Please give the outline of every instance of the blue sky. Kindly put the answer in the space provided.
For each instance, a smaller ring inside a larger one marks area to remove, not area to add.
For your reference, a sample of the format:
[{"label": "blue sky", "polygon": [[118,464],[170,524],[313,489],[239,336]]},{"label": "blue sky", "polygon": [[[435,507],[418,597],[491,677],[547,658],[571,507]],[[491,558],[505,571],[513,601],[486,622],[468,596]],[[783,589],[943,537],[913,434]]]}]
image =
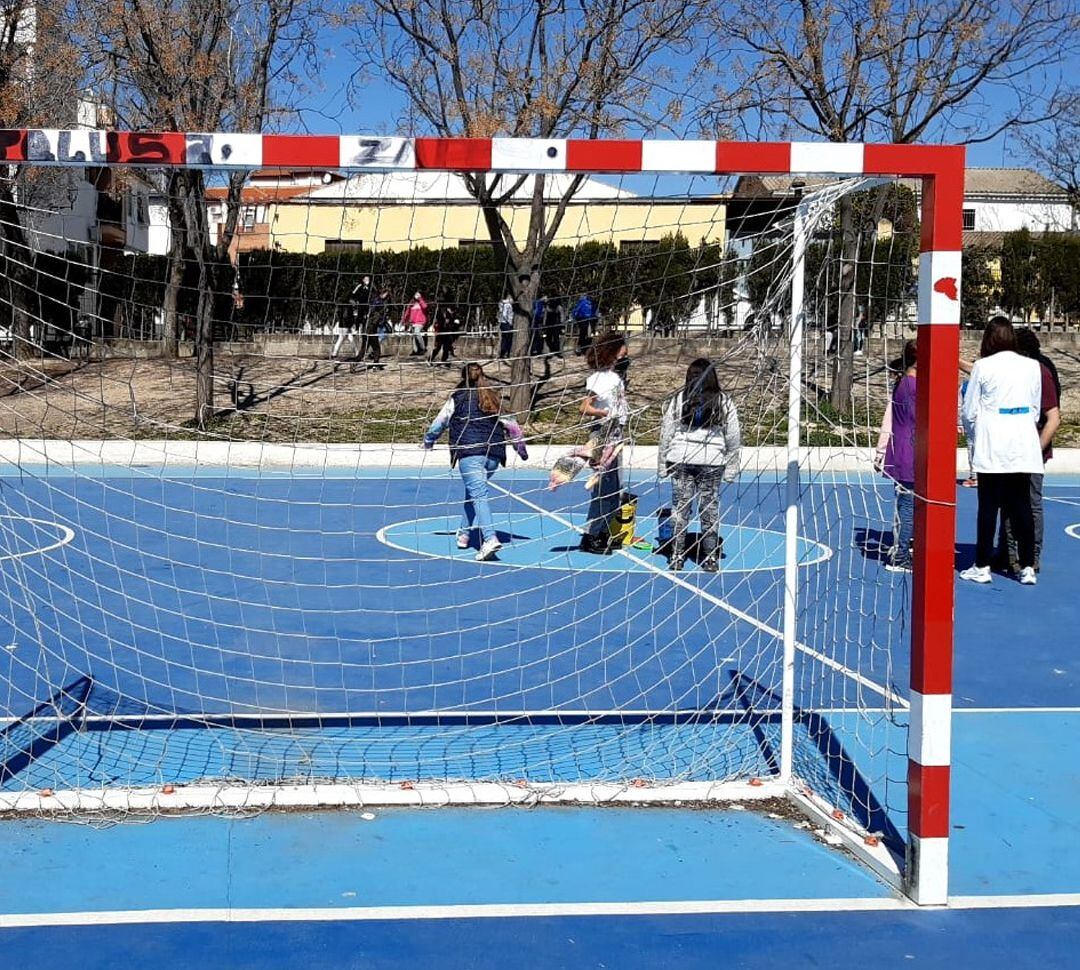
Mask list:
[{"label": "blue sky", "polygon": [[[388,83],[372,78],[361,88],[350,92],[347,86],[354,62],[347,49],[347,35],[334,30],[335,48],[321,65],[320,75],[301,112],[303,128],[313,133],[356,134],[374,134],[407,133],[400,122],[405,106],[404,97]],[[968,166],[1022,166],[1028,164],[1017,137],[1006,133],[990,142],[968,145]]]}]

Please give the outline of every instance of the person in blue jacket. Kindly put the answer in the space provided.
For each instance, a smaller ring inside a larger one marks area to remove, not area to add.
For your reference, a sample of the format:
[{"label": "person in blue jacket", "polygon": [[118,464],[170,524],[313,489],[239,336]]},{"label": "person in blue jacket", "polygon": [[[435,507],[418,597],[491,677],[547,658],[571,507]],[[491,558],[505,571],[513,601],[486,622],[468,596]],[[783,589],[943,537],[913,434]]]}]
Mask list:
[{"label": "person in blue jacket", "polygon": [[501,415],[499,394],[488,384],[482,367],[475,362],[463,366],[461,380],[444,405],[424,436],[424,448],[430,450],[443,432],[449,429],[451,467],[458,467],[465,489],[464,511],[457,533],[457,547],[463,550],[470,547],[474,529],[479,529],[481,541],[475,560],[484,562],[494,557],[502,545],[495,531],[490,505],[488,481],[497,468],[506,464],[506,442],[510,442],[522,461],[528,457],[521,429],[513,419]]},{"label": "person in blue jacket", "polygon": [[572,311],[572,316],[575,322],[577,333],[577,346],[575,352],[579,356],[584,354],[592,341],[592,335],[597,322],[597,310],[594,303],[587,294],[581,294],[578,299]]},{"label": "person in blue jacket", "polygon": [[542,354],[544,341],[543,336],[544,321],[547,314],[547,307],[548,301],[546,296],[541,296],[534,300],[532,317],[530,321],[530,332],[529,355],[534,357]]}]

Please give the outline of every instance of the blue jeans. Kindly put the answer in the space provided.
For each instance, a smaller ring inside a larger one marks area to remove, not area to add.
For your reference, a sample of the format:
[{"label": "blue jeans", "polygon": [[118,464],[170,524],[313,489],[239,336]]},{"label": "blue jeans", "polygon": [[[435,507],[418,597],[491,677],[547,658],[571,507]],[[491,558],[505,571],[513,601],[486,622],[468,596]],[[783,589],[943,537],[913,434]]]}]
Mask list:
[{"label": "blue jeans", "polygon": [[464,510],[458,531],[467,532],[475,526],[479,528],[484,542],[496,537],[489,501],[489,493],[488,480],[500,465],[496,459],[480,455],[461,457],[457,463],[465,488]]},{"label": "blue jeans", "polygon": [[588,534],[596,538],[603,538],[607,536],[611,517],[619,507],[621,498],[621,490],[620,471],[621,459],[617,459],[613,467],[601,473],[597,484],[592,491],[588,511],[588,519],[585,529]]},{"label": "blue jeans", "polygon": [[911,546],[913,538],[914,498],[914,483],[896,483],[896,506],[894,524],[894,545],[892,555],[892,564],[910,567],[912,563]]}]

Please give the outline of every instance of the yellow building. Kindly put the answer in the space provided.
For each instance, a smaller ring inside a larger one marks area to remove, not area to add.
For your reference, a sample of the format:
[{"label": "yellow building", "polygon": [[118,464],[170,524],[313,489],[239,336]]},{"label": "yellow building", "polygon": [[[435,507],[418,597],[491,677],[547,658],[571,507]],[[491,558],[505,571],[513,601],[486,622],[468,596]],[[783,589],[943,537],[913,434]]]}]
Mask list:
[{"label": "yellow building", "polygon": [[[238,228],[237,249],[275,248],[285,251],[315,253],[344,249],[399,251],[421,247],[439,249],[463,245],[488,245],[490,240],[481,210],[469,194],[461,177],[453,173],[417,172],[357,175],[347,178],[332,172],[266,172],[255,172],[244,194],[244,206]],[[628,248],[679,233],[692,245],[707,242],[724,244],[726,204],[715,197],[646,198],[596,179],[586,178],[568,205],[553,244],[572,245],[592,240]],[[533,182],[529,176],[502,211],[519,242],[525,239]],[[560,198],[572,176],[559,174],[546,177],[546,194],[552,205]],[[219,193],[209,199],[211,225],[220,225],[224,218]]]}]

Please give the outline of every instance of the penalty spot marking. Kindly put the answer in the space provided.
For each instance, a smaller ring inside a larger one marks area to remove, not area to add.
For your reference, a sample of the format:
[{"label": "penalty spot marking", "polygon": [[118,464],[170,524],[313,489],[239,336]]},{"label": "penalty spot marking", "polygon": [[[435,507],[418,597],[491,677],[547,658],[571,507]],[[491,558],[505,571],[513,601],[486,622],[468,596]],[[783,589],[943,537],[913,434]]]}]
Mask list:
[{"label": "penalty spot marking", "polygon": [[58,530],[60,537],[50,544],[13,553],[0,554],[0,561],[14,560],[33,555],[46,554],[64,546],[74,539],[74,530],[57,522],[7,514],[2,514],[0,520],[29,523],[35,527]]}]

